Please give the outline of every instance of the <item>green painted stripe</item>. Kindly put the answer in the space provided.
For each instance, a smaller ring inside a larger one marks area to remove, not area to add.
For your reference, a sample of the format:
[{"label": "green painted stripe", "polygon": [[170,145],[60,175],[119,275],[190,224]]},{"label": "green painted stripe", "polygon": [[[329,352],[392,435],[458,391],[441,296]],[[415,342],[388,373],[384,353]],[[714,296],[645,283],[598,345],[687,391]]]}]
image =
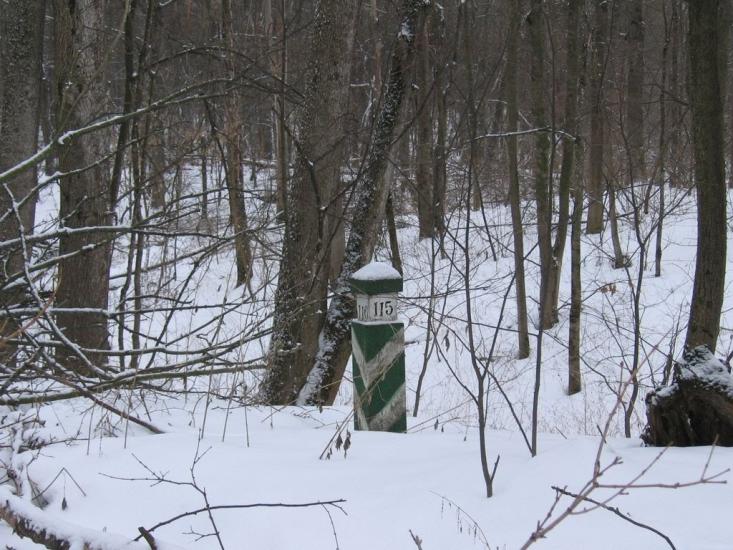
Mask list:
[{"label": "green painted stripe", "polygon": [[352,324],[352,334],[362,350],[365,361],[370,361],[379,353],[384,346],[386,342],[393,340],[400,334],[404,335],[404,324],[400,322],[396,323],[376,324],[365,324],[354,321]]}]

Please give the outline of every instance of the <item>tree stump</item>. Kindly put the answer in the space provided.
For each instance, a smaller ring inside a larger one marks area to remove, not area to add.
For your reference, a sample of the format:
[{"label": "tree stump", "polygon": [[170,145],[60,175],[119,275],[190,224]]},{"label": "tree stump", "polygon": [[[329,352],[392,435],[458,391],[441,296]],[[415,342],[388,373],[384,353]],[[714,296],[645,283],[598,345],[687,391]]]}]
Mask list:
[{"label": "tree stump", "polygon": [[699,346],[684,353],[683,360],[675,365],[672,384],[657,389],[647,394],[645,401],[647,406],[647,425],[642,435],[642,439],[646,444],[656,446],[688,446],[717,444],[724,446],[733,446],[733,379],[728,366],[714,356],[706,346]]}]

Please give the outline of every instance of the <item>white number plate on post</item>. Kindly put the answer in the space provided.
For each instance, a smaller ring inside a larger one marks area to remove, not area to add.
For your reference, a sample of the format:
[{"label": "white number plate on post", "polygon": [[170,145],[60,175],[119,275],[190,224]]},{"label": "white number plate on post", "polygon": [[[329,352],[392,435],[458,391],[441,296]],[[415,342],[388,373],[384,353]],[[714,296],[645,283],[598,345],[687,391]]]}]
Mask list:
[{"label": "white number plate on post", "polygon": [[397,321],[397,304],[396,295],[392,294],[380,295],[371,295],[359,294],[356,296],[357,310],[357,320],[366,322],[377,321],[381,321],[388,322]]}]

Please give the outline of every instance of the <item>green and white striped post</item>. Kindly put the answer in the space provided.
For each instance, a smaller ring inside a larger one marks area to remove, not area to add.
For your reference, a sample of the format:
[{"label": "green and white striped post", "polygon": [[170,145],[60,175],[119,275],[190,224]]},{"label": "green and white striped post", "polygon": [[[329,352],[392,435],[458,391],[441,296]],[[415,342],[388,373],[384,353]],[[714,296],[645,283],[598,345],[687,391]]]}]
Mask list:
[{"label": "green and white striped post", "polygon": [[357,317],[352,322],[352,361],[354,386],[355,430],[382,431],[406,433],[406,422],[405,357],[404,352],[404,324],[398,321],[397,310],[397,293],[403,289],[402,275],[389,264],[373,261],[354,273],[349,282],[355,295]]}]

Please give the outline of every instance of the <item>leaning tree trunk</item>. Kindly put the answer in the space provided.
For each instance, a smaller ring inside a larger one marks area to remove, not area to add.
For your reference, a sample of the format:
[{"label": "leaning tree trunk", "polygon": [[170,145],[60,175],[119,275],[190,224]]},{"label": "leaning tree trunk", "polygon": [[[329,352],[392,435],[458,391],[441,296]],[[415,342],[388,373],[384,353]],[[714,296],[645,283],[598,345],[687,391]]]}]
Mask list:
[{"label": "leaning tree trunk", "polygon": [[[61,363],[83,374],[90,374],[90,364],[99,365],[105,363],[105,354],[99,351],[109,348],[106,311],[108,304],[109,274],[111,259],[111,244],[104,234],[92,231],[79,234],[62,234],[59,243],[60,257],[56,304],[59,308],[83,308],[87,311],[66,311],[57,315],[57,323],[66,338],[74,345],[92,350],[85,353],[87,361],[80,357],[80,351],[68,345],[58,350],[58,358]],[[55,0],[55,25],[57,132],[83,127],[109,111],[108,96],[105,91],[104,65],[106,50],[104,4],[91,0]],[[71,229],[111,225],[114,208],[111,192],[109,163],[105,158],[109,154],[110,132],[102,130],[65,140],[59,152],[59,171],[66,175],[60,178],[60,224]]]},{"label": "leaning tree trunk", "polygon": [[349,26],[356,8],[351,0],[320,0],[317,5],[312,30],[310,59],[307,71],[307,83],[300,116],[295,169],[285,204],[285,226],[282,256],[276,293],[272,335],[268,360],[268,371],[261,387],[261,400],[273,404],[289,404],[294,401],[314,362],[319,344],[318,340],[325,316],[330,257],[329,226],[326,214],[329,199],[334,195],[338,165],[342,159],[342,134],[348,91],[351,32]]},{"label": "leaning tree trunk", "polygon": [[[2,84],[0,96],[0,174],[35,153],[38,142],[38,127],[41,90],[41,70],[43,27],[45,5],[43,1],[11,0],[4,3],[0,15],[0,80]],[[0,241],[18,238],[20,231],[27,234],[33,232],[36,200],[34,190],[36,183],[36,170],[27,170],[11,179],[0,191]],[[4,286],[22,273],[24,259],[21,250],[11,250],[3,260],[0,270],[0,303],[7,307],[21,300],[20,292],[7,290]],[[0,321],[0,337],[10,335],[19,327],[16,323]],[[12,347],[0,344],[0,362],[4,362],[12,353]],[[17,214],[12,209],[13,202],[18,205]]]},{"label": "leaning tree trunk", "polygon": [[370,260],[378,237],[378,231],[383,219],[388,192],[384,173],[395,129],[399,122],[401,109],[407,84],[405,73],[413,56],[415,34],[421,12],[430,5],[424,0],[405,0],[404,13],[391,59],[388,82],[382,109],[378,118],[371,142],[365,169],[359,176],[355,193],[354,214],[342,269],[335,286],[335,293],[329,305],[326,321],[319,338],[320,347],[307,379],[298,396],[297,404],[333,403],[350,353],[350,323],[354,315],[355,305],[349,289],[348,280],[351,275]]},{"label": "leaning tree trunk", "polygon": [[689,89],[692,118],[693,141],[698,209],[698,234],[696,266],[686,344],[688,348],[704,345],[714,352],[717,342],[724,291],[726,256],[726,195],[723,144],[723,114],[718,56],[719,40],[719,26],[717,21],[719,1],[688,2],[689,16],[689,62],[690,70]]}]

